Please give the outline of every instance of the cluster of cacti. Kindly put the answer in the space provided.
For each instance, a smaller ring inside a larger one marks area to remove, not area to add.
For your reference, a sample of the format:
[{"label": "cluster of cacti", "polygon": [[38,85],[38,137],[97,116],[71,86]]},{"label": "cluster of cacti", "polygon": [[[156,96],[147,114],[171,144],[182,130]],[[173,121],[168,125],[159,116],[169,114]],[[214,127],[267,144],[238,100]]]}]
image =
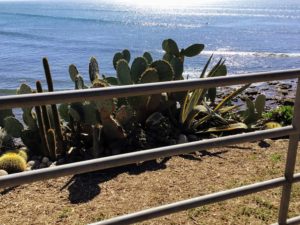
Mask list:
[{"label": "cluster of cacti", "polygon": [[13,173],[25,171],[26,167],[26,163],[28,159],[28,156],[26,151],[24,150],[15,150],[13,151],[9,151],[3,154],[0,158],[0,169],[4,170],[9,173]]},{"label": "cluster of cacti", "polygon": [[256,122],[261,118],[262,118],[262,115],[265,109],[266,98],[264,94],[263,96],[262,93],[260,96],[259,94],[254,102],[252,101],[247,97],[245,98],[247,109],[242,113],[243,121],[243,122],[250,126],[252,124]]},{"label": "cluster of cacti", "polygon": [[[42,106],[38,106],[26,108],[22,108],[23,113],[22,117],[26,127],[21,123],[14,117],[10,116],[5,119],[5,128],[9,134],[15,137],[21,137],[22,141],[29,149],[37,154],[46,156],[55,161],[59,156],[63,156],[66,151],[64,138],[62,133],[61,122],[56,105],[47,106],[42,104]],[[33,91],[27,84],[22,84],[18,90],[17,89],[17,94],[22,94],[39,93],[43,92],[42,86],[40,81],[36,81],[36,91]],[[43,62],[49,92],[54,91],[52,79],[48,62],[44,57]]]},{"label": "cluster of cacti", "polygon": [[[166,145],[171,138],[178,137],[176,129],[182,132],[198,132],[208,123],[211,129],[205,128],[206,132],[222,132],[237,129],[245,129],[245,123],[251,123],[261,117],[265,100],[260,95],[254,103],[246,99],[248,108],[244,114],[244,123],[238,123],[224,119],[223,115],[237,107],[226,105],[230,100],[246,89],[250,85],[246,85],[226,97],[216,104],[216,88],[192,90],[176,93],[164,93],[152,95],[78,102],[57,105],[45,105],[23,108],[23,123],[19,122],[10,110],[0,110],[0,147],[8,137],[20,137],[29,150],[39,155],[46,156],[55,161],[59,156],[78,154],[85,157],[75,159],[94,158],[110,154],[117,154],[132,148],[132,146],[136,146],[140,149],[154,147],[151,143],[158,145]],[[95,57],[91,57],[88,68],[90,84],[85,83],[83,77],[74,64],[69,66],[69,73],[76,89],[97,88],[104,88],[117,85],[130,85],[179,80],[183,80],[184,63],[185,57],[192,57],[198,55],[204,48],[204,44],[194,44],[184,49],[179,50],[177,43],[171,39],[163,40],[162,47],[165,52],[161,60],[154,60],[149,52],[145,52],[141,57],[136,57],[130,64],[131,56],[130,51],[126,49],[115,54],[113,58],[113,65],[116,71],[116,76],[109,77],[100,73],[99,65]],[[209,70],[208,68],[212,60],[211,55],[199,78],[222,76],[227,74],[226,62],[222,59]],[[42,93],[43,89],[40,81],[36,81],[36,90],[32,90],[28,85],[24,84],[17,90],[17,94]],[[48,60],[44,58],[43,63],[49,92],[54,91]],[[5,153],[5,157],[11,157],[20,161],[21,152]],[[14,172],[23,170],[24,164],[20,163],[18,169],[8,170]]]}]

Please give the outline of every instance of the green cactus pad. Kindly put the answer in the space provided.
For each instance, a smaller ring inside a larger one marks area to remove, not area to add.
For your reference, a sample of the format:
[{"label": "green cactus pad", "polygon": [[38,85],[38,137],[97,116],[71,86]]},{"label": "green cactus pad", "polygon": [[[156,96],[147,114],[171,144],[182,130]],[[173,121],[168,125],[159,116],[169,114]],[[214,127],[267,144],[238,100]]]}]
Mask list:
[{"label": "green cactus pad", "polygon": [[201,53],[201,52],[204,48],[204,45],[202,44],[194,44],[190,46],[182,51],[182,54],[187,57],[192,57],[197,55]]},{"label": "green cactus pad", "polygon": [[83,104],[84,120],[85,123],[88,124],[92,125],[93,124],[99,123],[100,119],[99,118],[99,114],[94,104],[90,103],[85,102],[87,103]]},{"label": "green cactus pad", "polygon": [[172,54],[168,53],[165,53],[163,56],[163,60],[165,60],[169,62],[171,62],[172,59],[175,58]]},{"label": "green cactus pad", "polygon": [[106,87],[110,86],[108,82],[104,79],[97,79],[95,80],[94,81],[92,87],[93,88],[97,88]]},{"label": "green cactus pad", "polygon": [[30,94],[32,93],[32,89],[27,84],[23,83],[23,85],[22,83],[18,89],[17,89],[16,93],[19,94]]},{"label": "green cactus pad", "polygon": [[104,81],[105,81],[111,85],[118,85],[118,79],[115,77],[104,77]]},{"label": "green cactus pad", "polygon": [[22,117],[24,122],[28,127],[29,129],[33,130],[37,130],[38,127],[37,126],[36,116],[35,115],[31,108],[25,108],[24,110],[23,108],[23,113]]},{"label": "green cactus pad", "polygon": [[69,109],[69,113],[71,117],[72,117],[74,121],[80,121],[83,117],[84,116],[83,105],[82,103],[77,102],[75,103],[71,103]]},{"label": "green cactus pad", "polygon": [[110,115],[111,116],[105,117],[101,117],[101,121],[103,126],[103,131],[104,133],[106,138],[112,140],[121,140],[126,138],[126,134],[124,130],[120,124]]},{"label": "green cactus pad", "polygon": [[0,157],[0,169],[2,169],[8,172],[9,174],[12,173],[22,172],[25,171],[26,167],[26,162],[24,158],[19,155],[15,153],[7,152],[9,153],[6,153]]},{"label": "green cactus pad", "polygon": [[75,65],[73,64],[72,63],[69,67],[69,74],[72,81],[75,82],[76,78],[79,73]]},{"label": "green cactus pad", "polygon": [[101,115],[101,120],[103,116],[107,116],[112,114],[115,110],[116,108],[116,104],[115,99],[107,99],[103,100],[95,101],[97,107]]},{"label": "green cactus pad", "polygon": [[147,69],[143,72],[139,81],[139,83],[150,83],[159,82],[159,76],[156,69],[152,68],[149,68]]},{"label": "green cactus pad", "polygon": [[35,131],[27,129],[28,130],[23,130],[21,133],[21,137],[22,141],[31,152],[33,152],[38,155],[42,155],[43,153],[43,146],[41,146],[41,142],[40,137],[38,131]]},{"label": "green cactus pad", "polygon": [[85,87],[83,79],[81,75],[77,75],[75,79],[75,89],[84,89]]},{"label": "green cactus pad", "polygon": [[116,70],[117,66],[117,62],[122,59],[124,59],[124,57],[122,53],[118,52],[114,55],[113,60],[113,65]]},{"label": "green cactus pad", "polygon": [[8,134],[12,136],[17,138],[20,137],[21,133],[21,132],[24,128],[22,124],[14,117],[10,116],[11,117],[6,117],[4,120],[4,127]]},{"label": "green cactus pad", "polygon": [[117,69],[117,76],[120,83],[120,84],[125,85],[133,84],[132,83],[130,72],[130,69],[128,64],[126,60],[122,59],[117,62],[116,71]]},{"label": "green cactus pad", "polygon": [[171,65],[167,61],[163,60],[158,60],[154,62],[149,66],[156,69],[159,76],[159,80],[162,81],[170,81],[174,79],[174,72]]},{"label": "green cactus pad", "polygon": [[149,65],[153,62],[153,59],[150,53],[148,52],[144,52],[143,56],[147,61]]},{"label": "green cactus pad", "polygon": [[183,67],[183,63],[182,59],[178,58],[179,57],[175,57],[170,61],[170,65],[171,64],[174,71],[174,79],[177,80],[183,80],[183,76],[182,76],[184,68]]},{"label": "green cactus pad", "polygon": [[255,101],[255,107],[257,112],[259,116],[261,116],[265,109],[266,100],[266,96],[261,94],[262,95],[257,96],[256,100]]},{"label": "green cactus pad", "polygon": [[47,132],[47,140],[49,148],[49,155],[51,160],[55,160],[56,159],[57,143],[55,137],[55,133],[54,129],[49,129]]},{"label": "green cactus pad", "polygon": [[60,104],[58,108],[59,114],[62,119],[67,122],[71,121],[70,120],[69,111],[69,104],[67,104],[63,103],[65,104]]},{"label": "green cactus pad", "polygon": [[148,66],[148,62],[147,62],[146,58],[142,57],[138,57],[136,58],[135,58],[132,64],[131,69],[131,78],[134,83],[137,83],[140,78],[142,73],[146,70]]},{"label": "green cactus pad", "polygon": [[12,113],[12,109],[3,109],[5,110],[0,110],[0,126],[3,127],[4,127],[4,119],[7,117],[14,116],[13,111]]},{"label": "green cactus pad", "polygon": [[89,68],[89,75],[91,83],[95,82],[94,81],[94,80],[99,79],[100,73],[98,63],[95,57],[91,57],[90,59]]},{"label": "green cactus pad", "polygon": [[122,52],[123,57],[129,64],[131,56],[129,49],[128,51],[128,49],[124,49]]},{"label": "green cactus pad", "polygon": [[174,40],[170,39],[167,39],[163,41],[162,46],[163,50],[164,50],[168,53],[172,54],[173,55],[179,56],[179,50],[177,44]]},{"label": "green cactus pad", "polygon": [[115,115],[115,119],[121,124],[123,125],[127,124],[127,123],[133,116],[133,111],[131,107],[130,106],[122,105],[118,110]]}]

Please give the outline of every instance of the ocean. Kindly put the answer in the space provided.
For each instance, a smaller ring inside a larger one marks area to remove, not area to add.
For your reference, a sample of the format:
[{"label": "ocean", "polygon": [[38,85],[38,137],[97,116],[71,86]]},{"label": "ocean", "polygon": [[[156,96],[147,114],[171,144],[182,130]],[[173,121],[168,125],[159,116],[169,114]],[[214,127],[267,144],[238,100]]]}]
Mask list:
[{"label": "ocean", "polygon": [[161,58],[163,54],[161,44],[164,39],[171,38],[177,42],[180,48],[184,48],[194,43],[205,43],[205,49],[199,56],[186,59],[185,70],[185,75],[191,77],[198,77],[209,56],[214,53],[215,62],[221,57],[225,58],[229,74],[249,73],[253,72],[300,68],[300,0],[240,0],[208,1],[211,3],[200,3],[194,2],[189,4],[159,5],[159,1],[154,4],[140,2],[136,4],[133,0],[121,1],[95,0],[91,1],[0,1],[0,94],[14,94],[15,90],[21,83],[25,82],[33,86],[36,80],[40,80],[45,84],[42,62],[42,57],[48,57],[56,90],[73,89],[74,85],[68,74],[68,68],[69,64],[75,64],[88,83],[88,65],[90,56],[96,56],[100,65],[100,73],[115,76],[112,60],[114,53],[129,48],[133,57],[141,56],[144,51],[149,51],[155,59]]}]

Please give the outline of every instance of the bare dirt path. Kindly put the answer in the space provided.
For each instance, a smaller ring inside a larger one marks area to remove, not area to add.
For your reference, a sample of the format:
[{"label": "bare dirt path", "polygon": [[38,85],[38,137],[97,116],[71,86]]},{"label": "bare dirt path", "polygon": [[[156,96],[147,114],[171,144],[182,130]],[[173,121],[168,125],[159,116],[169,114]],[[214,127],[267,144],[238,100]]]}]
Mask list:
[{"label": "bare dirt path", "polygon": [[[256,182],[282,176],[288,140],[268,140],[264,144],[257,142],[207,150],[198,155],[186,155],[142,163],[111,170],[102,171],[73,177],[66,177],[20,186],[10,190],[0,190],[0,225],[24,225],[53,224],[76,225],[94,222],[115,216],[181,200]],[[269,224],[276,221],[281,191],[279,188],[272,190],[190,210],[144,222],[140,224],[260,224]],[[300,215],[300,183],[293,186],[292,201],[289,216]],[[296,171],[300,172],[300,163],[298,162]]]}]

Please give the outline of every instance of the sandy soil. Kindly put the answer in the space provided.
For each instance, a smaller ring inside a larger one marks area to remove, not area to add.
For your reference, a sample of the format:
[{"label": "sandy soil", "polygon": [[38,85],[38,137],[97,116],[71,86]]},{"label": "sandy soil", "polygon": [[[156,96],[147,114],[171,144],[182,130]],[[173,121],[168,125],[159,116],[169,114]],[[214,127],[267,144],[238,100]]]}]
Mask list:
[{"label": "sandy soil", "polygon": [[[210,193],[282,176],[288,140],[266,140],[266,142],[257,142],[219,148],[201,152],[200,155],[185,155],[127,166],[116,169],[96,172],[73,177],[63,177],[56,179],[24,185],[12,189],[0,190],[0,225],[62,224],[66,225],[85,224],[140,210]],[[276,221],[280,199],[281,189],[278,188],[264,192],[189,210],[144,222],[139,224],[265,224],[269,224]],[[289,216],[296,216],[300,214],[300,185],[296,183],[293,187],[292,199]],[[297,171],[300,172],[300,164],[297,162]]]}]

